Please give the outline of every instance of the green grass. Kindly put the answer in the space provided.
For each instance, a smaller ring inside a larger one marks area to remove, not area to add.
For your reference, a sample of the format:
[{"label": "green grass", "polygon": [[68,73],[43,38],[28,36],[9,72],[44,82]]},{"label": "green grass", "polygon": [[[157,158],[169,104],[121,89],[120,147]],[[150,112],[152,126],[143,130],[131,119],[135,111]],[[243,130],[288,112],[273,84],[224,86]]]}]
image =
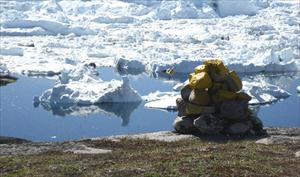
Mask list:
[{"label": "green grass", "polygon": [[295,149],[300,149],[300,143],[285,145],[260,145],[251,140],[219,142],[198,140],[184,140],[170,143],[139,139],[134,140],[125,138],[118,142],[107,140],[92,141],[86,140],[82,142],[91,147],[114,150],[112,153],[91,155],[84,154],[77,154],[58,152],[48,152],[36,155],[9,157],[0,157],[0,176],[151,176],[155,177],[164,176],[300,176],[300,160],[294,157]]}]

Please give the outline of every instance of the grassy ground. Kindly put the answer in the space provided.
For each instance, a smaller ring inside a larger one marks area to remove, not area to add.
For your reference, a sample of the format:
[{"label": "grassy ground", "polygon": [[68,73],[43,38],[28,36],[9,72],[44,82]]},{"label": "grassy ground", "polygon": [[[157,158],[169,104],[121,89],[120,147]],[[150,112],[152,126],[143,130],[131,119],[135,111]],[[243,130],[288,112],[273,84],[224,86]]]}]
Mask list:
[{"label": "grassy ground", "polygon": [[175,142],[162,142],[140,139],[131,139],[125,138],[118,141],[105,140],[94,141],[86,140],[82,142],[90,147],[108,149],[114,150],[112,153],[91,155],[87,154],[77,154],[52,151],[36,155],[9,157],[0,157],[0,176],[294,176],[292,177],[300,176],[300,160],[295,157],[295,151],[300,149],[300,143],[281,145],[263,145],[257,144],[252,140],[232,140],[219,142],[194,139],[182,140]]}]

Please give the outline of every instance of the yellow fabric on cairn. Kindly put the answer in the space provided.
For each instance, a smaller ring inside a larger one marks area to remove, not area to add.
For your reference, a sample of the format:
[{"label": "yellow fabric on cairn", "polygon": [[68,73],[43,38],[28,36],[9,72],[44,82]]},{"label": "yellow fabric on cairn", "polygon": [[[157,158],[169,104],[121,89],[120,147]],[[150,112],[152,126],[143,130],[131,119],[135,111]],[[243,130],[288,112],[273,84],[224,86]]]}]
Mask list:
[{"label": "yellow fabric on cairn", "polygon": [[[194,70],[194,72],[189,75],[189,84],[190,88],[196,90],[190,95],[189,102],[198,105],[205,106],[209,105],[211,99],[215,103],[219,103],[228,100],[250,100],[251,98],[250,96],[244,93],[235,93],[242,89],[242,82],[241,80],[235,71],[229,71],[228,69],[220,59],[213,59],[204,61],[202,65],[197,66]],[[207,89],[211,91],[209,96]]]},{"label": "yellow fabric on cairn", "polygon": [[191,73],[189,76],[189,84],[192,89],[202,89],[211,88],[212,86],[212,81],[209,75],[207,75],[209,74],[205,72],[201,72],[199,73]]},{"label": "yellow fabric on cairn", "polygon": [[208,67],[206,66],[208,65],[202,65],[204,64],[198,66],[194,69],[194,73],[196,74],[199,73],[204,72],[208,73],[209,71]]},{"label": "yellow fabric on cairn", "polygon": [[236,91],[238,91],[242,89],[242,81],[241,80],[235,71],[231,71],[230,70],[229,75],[233,80],[235,84],[236,88]]},{"label": "yellow fabric on cairn", "polygon": [[224,75],[223,76],[229,73],[229,70],[228,69],[220,59],[214,59],[210,60],[207,60],[202,63],[209,68],[210,72],[213,72],[220,75]]}]

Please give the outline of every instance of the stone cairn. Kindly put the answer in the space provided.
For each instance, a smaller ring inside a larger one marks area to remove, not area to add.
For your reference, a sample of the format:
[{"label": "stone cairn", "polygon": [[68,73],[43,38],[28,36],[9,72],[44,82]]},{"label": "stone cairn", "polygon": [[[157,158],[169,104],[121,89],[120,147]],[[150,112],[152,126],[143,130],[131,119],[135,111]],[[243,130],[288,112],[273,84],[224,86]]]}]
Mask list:
[{"label": "stone cairn", "polygon": [[242,83],[235,71],[229,71],[222,61],[217,59],[215,60],[208,60],[195,68],[194,72],[189,75],[189,82],[181,90],[181,97],[176,100],[178,111],[178,115],[173,124],[173,126],[178,133],[190,134],[190,133],[213,134],[236,135],[260,135],[264,134],[263,125],[260,119],[254,115],[248,107],[248,104],[251,98],[248,94],[240,91],[242,88]]}]

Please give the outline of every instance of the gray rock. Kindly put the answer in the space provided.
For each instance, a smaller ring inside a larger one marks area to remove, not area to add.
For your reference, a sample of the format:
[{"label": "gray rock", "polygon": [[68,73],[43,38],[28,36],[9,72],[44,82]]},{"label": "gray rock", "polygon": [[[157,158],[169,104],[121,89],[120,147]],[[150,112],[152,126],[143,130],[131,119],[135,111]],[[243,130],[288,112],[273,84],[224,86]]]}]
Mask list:
[{"label": "gray rock", "polygon": [[239,91],[239,90],[234,81],[229,75],[226,75],[224,79],[226,80],[224,80],[227,87],[230,91],[234,91],[235,92]]},{"label": "gray rock", "polygon": [[241,135],[246,133],[250,128],[249,126],[243,123],[237,123],[230,125],[226,130],[227,133],[235,135]]},{"label": "gray rock", "polygon": [[0,136],[0,144],[15,144],[28,143],[31,141],[23,139],[12,137],[10,137]]},{"label": "gray rock", "polygon": [[255,131],[259,131],[263,129],[263,124],[261,120],[257,117],[256,116],[252,116],[251,115],[250,120],[252,124],[252,126],[251,129],[252,127]]},{"label": "gray rock", "polygon": [[272,136],[258,140],[257,139],[256,143],[261,144],[269,145],[274,144],[290,144],[299,143],[300,141],[300,136],[293,136],[279,135],[275,135],[277,136]]},{"label": "gray rock", "polygon": [[220,106],[220,116],[226,118],[227,120],[238,121],[245,120],[247,119],[249,115],[247,111],[248,111],[248,102],[246,101],[233,100],[231,101],[227,101],[223,102]]},{"label": "gray rock", "polygon": [[193,116],[198,115],[198,116],[202,114],[210,114],[215,113],[215,108],[212,106],[202,106],[194,104],[184,100],[181,98],[177,98],[176,101],[177,108],[178,112],[178,116]]},{"label": "gray rock", "polygon": [[300,151],[298,151],[295,153],[295,157],[298,158],[300,157]]},{"label": "gray rock", "polygon": [[77,144],[79,145],[75,145],[69,149],[68,149],[63,152],[71,152],[77,154],[102,154],[111,153],[112,151],[113,150],[103,149],[89,147],[85,145],[81,144]]},{"label": "gray rock", "polygon": [[271,135],[278,135],[293,136],[300,136],[300,128],[277,128],[271,127],[273,128],[266,128],[268,134]]},{"label": "gray rock", "polygon": [[181,95],[182,99],[188,101],[189,99],[190,94],[191,94],[192,89],[187,83],[181,90]]},{"label": "gray rock", "polygon": [[189,98],[190,99],[188,99],[190,103],[193,103],[199,105],[205,106],[209,105],[210,101],[210,97],[208,93],[207,92],[207,91],[200,89],[193,89],[190,93]]},{"label": "gray rock", "polygon": [[217,134],[221,132],[223,128],[222,123],[219,119],[214,116],[210,114],[205,114],[207,115],[202,115],[198,118],[194,120],[194,125],[201,133],[206,134]]},{"label": "gray rock", "polygon": [[180,133],[184,133],[184,134],[188,133],[192,133],[197,129],[194,126],[193,121],[194,123],[194,118],[183,116],[185,117],[178,117],[174,120],[173,125],[173,126],[176,131],[176,132]]},{"label": "gray rock", "polygon": [[210,114],[215,113],[215,109],[214,106],[202,106],[187,102],[186,104],[186,108],[185,110],[188,116],[189,115],[195,115]]},{"label": "gray rock", "polygon": [[186,102],[181,98],[177,98],[176,101],[177,108],[178,112],[178,116],[186,116],[187,115],[186,110]]}]

